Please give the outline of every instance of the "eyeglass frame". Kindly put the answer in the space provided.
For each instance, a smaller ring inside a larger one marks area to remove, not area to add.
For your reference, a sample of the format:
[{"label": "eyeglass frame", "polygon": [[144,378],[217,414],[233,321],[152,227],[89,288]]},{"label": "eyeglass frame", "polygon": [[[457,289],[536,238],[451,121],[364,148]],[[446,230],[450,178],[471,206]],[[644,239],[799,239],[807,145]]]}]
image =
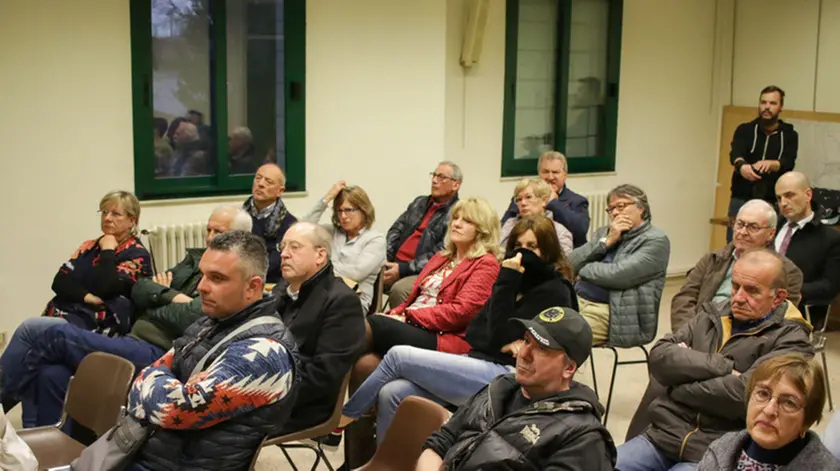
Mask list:
[{"label": "eyeglass frame", "polygon": [[429,174],[433,180],[437,178],[439,180],[449,180],[453,182],[458,182],[458,180],[450,176],[433,172],[430,172]]},{"label": "eyeglass frame", "polygon": [[[757,404],[761,405],[765,407],[771,403],[775,398],[776,402],[777,410],[789,415],[795,414],[804,409],[805,405],[800,403],[795,397],[787,394],[779,396],[773,395],[772,390],[769,388],[762,386],[756,386],[753,390],[750,395],[751,400],[755,400]],[[782,399],[789,399],[788,403],[793,405],[796,408],[793,410],[788,410],[783,406],[783,402],[779,401]],[[769,394],[769,398],[763,399],[756,396],[761,392],[765,392]]]},{"label": "eyeglass frame", "polygon": [[741,220],[736,219],[732,221],[731,226],[733,232],[737,232],[743,229],[749,234],[753,235],[759,232],[764,229],[769,229],[773,226],[760,226],[755,223],[750,223],[748,224]]},{"label": "eyeglass frame", "polygon": [[335,210],[336,213],[340,215],[349,215],[357,212],[361,212],[361,209],[357,207],[353,207],[349,208],[340,208]]},{"label": "eyeglass frame", "polygon": [[633,200],[629,202],[619,202],[614,205],[609,205],[605,208],[605,212],[609,215],[615,210],[622,211],[628,207],[634,205],[639,205],[635,200]]}]

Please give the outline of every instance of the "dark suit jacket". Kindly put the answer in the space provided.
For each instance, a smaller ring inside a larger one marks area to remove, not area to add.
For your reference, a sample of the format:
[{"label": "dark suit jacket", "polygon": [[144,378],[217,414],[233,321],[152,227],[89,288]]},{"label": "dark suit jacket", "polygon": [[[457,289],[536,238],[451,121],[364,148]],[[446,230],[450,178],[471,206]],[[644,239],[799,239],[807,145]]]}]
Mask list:
[{"label": "dark suit jacket", "polygon": [[[814,304],[829,304],[840,292],[840,231],[825,225],[815,218],[793,234],[785,256],[795,263],[803,273],[802,298],[803,302]],[[787,230],[784,226],[789,222],[782,220],[778,231],[781,235]]]}]

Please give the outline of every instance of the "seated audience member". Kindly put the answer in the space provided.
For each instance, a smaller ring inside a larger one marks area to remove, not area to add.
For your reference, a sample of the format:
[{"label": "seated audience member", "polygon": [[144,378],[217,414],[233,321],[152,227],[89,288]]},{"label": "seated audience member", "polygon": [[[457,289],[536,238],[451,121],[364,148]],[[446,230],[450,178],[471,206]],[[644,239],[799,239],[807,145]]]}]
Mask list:
[{"label": "seated audience member", "polygon": [[451,207],[458,202],[458,191],[463,180],[463,175],[460,168],[452,162],[444,161],[431,173],[432,183],[430,196],[418,196],[391,226],[387,233],[387,260],[383,277],[384,283],[390,287],[389,304],[391,308],[398,306],[405,300],[411,290],[418,275],[433,256],[443,248]]},{"label": "seated audience member", "polygon": [[728,433],[711,443],[697,467],[697,471],[734,471],[741,470],[774,471],[782,469],[823,471],[840,470],[840,464],[810,428],[821,419],[826,397],[824,372],[818,363],[796,353],[775,356],[761,363],[750,378],[747,391],[746,430]]},{"label": "seated audience member", "polygon": [[177,177],[183,177],[207,175],[210,171],[207,150],[204,143],[200,138],[199,131],[195,125],[187,121],[182,121],[176,130],[174,135],[175,151],[174,158],[171,169],[168,176]]},{"label": "seated audience member", "polygon": [[637,346],[649,342],[655,337],[660,302],[670,255],[670,242],[666,234],[651,223],[651,212],[646,194],[636,186],[624,184],[612,189],[607,196],[610,225],[598,229],[593,240],[574,250],[569,258],[579,277],[576,286],[581,315],[592,325],[593,339],[596,345],[609,341],[614,346]]},{"label": "seated audience member", "polygon": [[501,229],[501,245],[505,246],[512,229],[521,218],[543,214],[553,221],[558,239],[563,250],[566,255],[570,254],[573,249],[573,238],[571,232],[562,225],[553,220],[552,212],[545,209],[551,194],[551,188],[545,181],[538,179],[524,179],[519,182],[514,190],[514,201],[518,209],[518,214],[506,220]]},{"label": "seated audience member", "polygon": [[273,288],[277,298],[277,312],[296,339],[300,360],[298,393],[293,412],[280,434],[301,430],[324,422],[334,411],[343,380],[363,349],[365,334],[364,316],[357,295],[339,278],[334,275],[331,260],[330,232],[319,225],[307,222],[298,222],[287,231],[281,243],[282,269],[284,282]]},{"label": "seated audience member", "polygon": [[357,419],[377,402],[377,438],[381,442],[402,400],[409,395],[423,396],[443,403],[460,406],[497,376],[513,372],[516,356],[522,346],[516,341],[522,338],[522,329],[512,328],[507,324],[510,319],[530,320],[546,309],[558,306],[576,308],[577,303],[571,283],[572,271],[556,237],[552,220],[540,215],[522,218],[513,228],[507,246],[507,255],[489,300],[468,326],[465,335],[470,351],[465,356],[407,346],[396,346],[390,349],[374,372],[353,395],[344,407],[343,426]]},{"label": "seated audience member", "polygon": [[[155,276],[138,280],[131,291],[131,299],[137,309],[138,317],[127,337],[107,337],[56,318],[27,318],[16,330],[0,359],[0,375],[7,386],[2,397],[4,407],[10,408],[22,398],[30,398],[34,401],[24,403],[25,410],[35,404],[36,423],[25,425],[42,426],[57,423],[61,416],[68,381],[86,355],[98,351],[117,355],[133,363],[137,371],[151,364],[171,348],[173,340],[183,335],[186,328],[202,315],[202,306],[197,289],[202,276],[198,266],[205,249],[187,249],[187,256],[169,271]],[[215,235],[235,230],[251,232],[251,217],[237,206],[224,206],[216,209],[208,219],[206,245]]]},{"label": "seated audience member", "polygon": [[515,373],[500,376],[466,402],[444,426],[427,440],[416,467],[417,471],[457,470],[462,471],[503,469],[508,470],[547,470],[604,471],[613,469],[616,453],[612,438],[601,422],[602,408],[594,392],[586,386],[572,380],[577,368],[589,357],[592,340],[590,327],[578,313],[570,309],[550,308],[530,321],[516,319],[525,326],[524,342],[517,356]]},{"label": "seated audience member", "polygon": [[780,210],[784,217],[775,240],[776,250],[790,259],[799,267],[803,275],[802,293],[803,310],[805,304],[819,305],[810,311],[815,328],[820,329],[826,320],[827,307],[840,292],[840,231],[822,224],[812,209],[812,190],[806,176],[799,172],[789,172],[779,177],[775,188]]},{"label": "seated audience member", "polygon": [[237,127],[232,130],[228,138],[228,151],[230,166],[229,170],[231,174],[250,174],[255,172],[259,163],[256,156],[252,133],[250,129],[246,127]]},{"label": "seated audience member", "polygon": [[[671,311],[671,329],[674,333],[693,316],[697,308],[705,302],[728,300],[731,295],[731,285],[732,267],[741,254],[749,250],[764,247],[771,247],[775,236],[777,216],[772,206],[763,200],[755,199],[745,203],[738,212],[733,226],[734,234],[733,242],[721,249],[705,254],[688,274],[685,282],[678,293],[672,298]],[[799,303],[801,297],[800,292],[802,285],[802,273],[791,260],[784,258],[784,268],[788,293],[787,299],[795,305]]]},{"label": "seated audience member", "polygon": [[[553,219],[571,232],[573,236],[573,247],[579,247],[587,242],[587,233],[589,229],[590,220],[588,200],[583,196],[575,193],[566,186],[566,180],[568,176],[568,166],[566,158],[561,152],[550,151],[543,154],[538,161],[538,169],[539,177],[550,185],[551,191],[550,199],[546,206],[547,210],[551,212]],[[502,219],[503,224],[510,218],[516,216],[519,212],[518,204],[513,199]]]},{"label": "seated audience member", "polygon": [[198,286],[205,315],[190,326],[165,355],[140,372],[129,393],[127,412],[144,425],[157,427],[126,468],[133,471],[188,469],[247,470],[253,456],[266,436],[284,424],[292,409],[294,383],[298,382],[295,342],[287,326],[279,322],[250,325],[210,355],[203,369],[194,372],[203,356],[236,329],[258,318],[276,319],[275,298],[263,295],[264,279],[268,264],[264,242],[258,236],[242,231],[233,231],[213,238],[201,259],[200,268],[203,276]]},{"label": "seated audience member", "polygon": [[332,224],[323,225],[332,235],[331,261],[335,275],[341,277],[352,288],[356,286],[364,313],[368,313],[374,294],[377,277],[385,261],[386,253],[385,237],[382,233],[372,228],[375,218],[375,210],[367,194],[362,188],[355,186],[347,186],[344,181],[338,181],[302,220],[317,223],[330,202],[333,202]]},{"label": "seated audience member", "polygon": [[382,357],[394,345],[409,345],[430,350],[461,354],[469,352],[469,346],[464,339],[466,327],[488,300],[500,269],[498,258],[500,251],[498,241],[499,231],[498,218],[489,203],[479,198],[468,198],[457,203],[452,209],[443,250],[432,257],[417,278],[407,299],[401,304],[387,313],[368,316],[369,336],[368,351]]},{"label": "seated audience member", "polygon": [[757,366],[767,359],[783,353],[796,352],[813,355],[813,348],[809,340],[810,326],[788,300],[782,258],[770,249],[756,249],[742,255],[734,264],[732,278],[732,293],[730,302],[706,303],[699,307],[696,314],[676,334],[667,334],[650,350],[649,370],[656,381],[667,388],[666,393],[656,398],[648,410],[652,424],[643,433],[619,447],[616,469],[620,471],[694,469],[709,445],[727,432],[741,430],[745,421],[744,400],[748,383]]},{"label": "seated audience member", "polygon": [[61,267],[53,280],[52,289],[55,295],[45,308],[44,315],[62,318],[71,323],[88,330],[108,329],[126,333],[131,326],[131,308],[128,298],[134,284],[139,278],[151,275],[150,254],[135,235],[140,213],[140,203],[133,194],[123,191],[113,191],[102,197],[99,206],[101,236],[83,243]]},{"label": "seated audience member", "polygon": [[287,209],[281,197],[285,189],[286,178],[279,166],[273,163],[262,165],[256,172],[252,188],[252,196],[243,204],[243,208],[252,216],[253,220],[252,232],[264,239],[268,251],[269,265],[267,283],[276,283],[281,279],[280,268],[281,259],[277,244],[282,240],[285,233],[297,220]]}]

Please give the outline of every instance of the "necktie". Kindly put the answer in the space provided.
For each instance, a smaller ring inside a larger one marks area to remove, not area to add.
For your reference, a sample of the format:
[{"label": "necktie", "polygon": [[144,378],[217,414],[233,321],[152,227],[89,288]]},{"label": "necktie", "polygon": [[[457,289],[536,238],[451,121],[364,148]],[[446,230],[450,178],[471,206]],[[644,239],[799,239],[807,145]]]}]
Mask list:
[{"label": "necktie", "polygon": [[780,247],[778,253],[784,256],[789,247],[794,230],[797,225],[794,223],[788,223],[786,226],[787,231],[784,236]]}]

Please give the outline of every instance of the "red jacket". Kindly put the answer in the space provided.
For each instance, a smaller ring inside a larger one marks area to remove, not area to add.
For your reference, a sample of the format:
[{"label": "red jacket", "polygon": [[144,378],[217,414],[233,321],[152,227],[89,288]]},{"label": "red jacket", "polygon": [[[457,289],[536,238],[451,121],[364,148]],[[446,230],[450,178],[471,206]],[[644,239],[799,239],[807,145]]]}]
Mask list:
[{"label": "red jacket", "polygon": [[405,315],[407,322],[438,334],[437,350],[448,353],[461,354],[470,352],[470,346],[464,338],[467,326],[487,302],[492,294],[492,289],[500,270],[500,264],[493,254],[488,254],[476,259],[463,260],[442,283],[437,298],[437,306],[405,311],[420,294],[422,281],[433,272],[452,260],[438,253],[428,262],[417,278],[410,294],[404,302],[392,310],[391,314]]}]

